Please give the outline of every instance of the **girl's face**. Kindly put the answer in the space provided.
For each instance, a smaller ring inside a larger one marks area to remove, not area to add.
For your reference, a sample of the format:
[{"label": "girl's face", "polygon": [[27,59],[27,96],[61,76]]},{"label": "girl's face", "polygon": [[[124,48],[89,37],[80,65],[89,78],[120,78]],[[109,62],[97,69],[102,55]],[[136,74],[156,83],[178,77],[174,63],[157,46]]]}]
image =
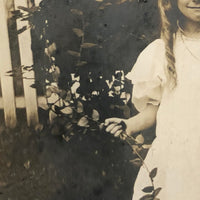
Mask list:
[{"label": "girl's face", "polygon": [[185,18],[185,20],[189,22],[189,21],[192,22],[200,22],[200,0],[177,0],[177,4],[178,8]]}]

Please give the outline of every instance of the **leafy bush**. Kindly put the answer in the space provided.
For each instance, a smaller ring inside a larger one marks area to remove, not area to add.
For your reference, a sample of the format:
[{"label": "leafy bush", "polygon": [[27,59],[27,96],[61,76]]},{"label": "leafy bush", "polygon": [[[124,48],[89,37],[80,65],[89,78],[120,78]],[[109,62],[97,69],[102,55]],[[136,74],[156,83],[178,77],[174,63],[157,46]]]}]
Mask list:
[{"label": "leafy bush", "polygon": [[[29,21],[34,41],[32,45],[35,61],[34,66],[25,66],[24,70],[36,70],[36,83],[31,87],[36,87],[40,92],[45,91],[49,112],[50,121],[56,121],[55,126],[51,129],[53,134],[70,134],[79,131],[86,133],[88,130],[93,131],[98,131],[99,124],[104,121],[105,118],[114,116],[119,117],[128,118],[136,112],[130,102],[132,86],[125,78],[124,73],[131,70],[133,60],[135,59],[141,48],[157,36],[157,32],[154,32],[154,29],[157,13],[150,18],[145,10],[156,6],[154,0],[147,4],[141,3],[141,1],[125,0],[113,1],[115,0],[89,1],[89,0],[81,2],[76,0],[72,1],[64,0],[59,1],[59,5],[56,0],[42,0],[39,7],[34,6],[30,8],[19,7],[19,10],[13,12],[14,17]],[[24,27],[18,31],[19,35],[29,27]],[[136,10],[143,10],[143,15]],[[146,27],[145,32],[142,27]],[[141,28],[140,23],[143,23]]]},{"label": "leafy bush", "polygon": [[[31,86],[37,88],[38,92],[46,96],[49,121],[51,125],[50,131],[54,135],[61,135],[68,143],[74,135],[92,133],[98,133],[100,125],[106,118],[116,116],[114,117],[128,118],[137,112],[131,102],[132,85],[125,77],[126,73],[131,70],[132,66],[140,51],[150,42],[158,36],[158,31],[154,28],[158,26],[156,1],[152,0],[147,1],[125,0],[98,0],[94,1],[88,0],[81,1],[77,0],[58,0],[42,0],[39,7],[34,6],[30,8],[19,7],[19,10],[13,11],[13,17],[17,19],[29,21],[30,26],[18,30],[18,35],[30,27],[33,40],[32,47],[34,55],[34,66],[24,66],[23,69],[28,71],[33,70],[37,71],[35,83]],[[135,156],[139,156],[131,161],[135,166],[139,166],[145,163],[140,153],[151,146],[146,144],[143,137],[140,133],[136,138],[128,137],[126,141],[132,148]],[[156,197],[161,188],[154,188],[153,179],[156,176],[157,168],[152,170],[148,169],[152,185],[143,190],[148,194],[141,199],[152,199]],[[10,75],[14,75],[16,71],[10,71]]]}]

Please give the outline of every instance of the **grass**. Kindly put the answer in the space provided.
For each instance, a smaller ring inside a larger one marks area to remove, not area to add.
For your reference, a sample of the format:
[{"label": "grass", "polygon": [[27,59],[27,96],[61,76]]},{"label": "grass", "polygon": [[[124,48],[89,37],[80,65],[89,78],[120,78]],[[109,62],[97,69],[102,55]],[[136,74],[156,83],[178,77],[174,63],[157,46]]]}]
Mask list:
[{"label": "grass", "polygon": [[85,200],[116,200],[120,199],[127,200],[131,199],[134,180],[136,176],[138,168],[132,165],[130,161],[134,157],[129,146],[122,141],[107,134],[96,133],[86,134],[77,134],[68,142],[58,137],[52,136],[47,129],[40,132],[36,132],[25,126],[19,126],[13,130],[6,128],[3,124],[0,127],[0,191],[0,200],[22,200],[65,200],[63,199],[78,200],[82,199]]}]

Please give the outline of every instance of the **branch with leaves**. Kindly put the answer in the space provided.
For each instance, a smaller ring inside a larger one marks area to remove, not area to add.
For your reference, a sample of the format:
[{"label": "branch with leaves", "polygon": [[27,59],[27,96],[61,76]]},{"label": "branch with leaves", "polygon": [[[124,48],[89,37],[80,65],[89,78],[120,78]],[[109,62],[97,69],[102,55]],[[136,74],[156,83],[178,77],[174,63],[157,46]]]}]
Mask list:
[{"label": "branch with leaves", "polygon": [[[138,159],[139,159],[142,163],[142,164],[145,168],[149,175],[150,181],[151,181],[151,185],[144,188],[141,190],[145,193],[148,193],[139,199],[141,200],[160,200],[157,197],[157,196],[161,190],[162,189],[161,187],[155,188],[154,182],[154,178],[155,178],[157,174],[157,170],[159,169],[155,168],[150,171],[147,165],[142,157],[137,150],[137,149],[132,147],[132,148],[134,152],[134,153],[139,157],[135,159],[135,162],[138,161]],[[137,141],[137,137],[136,139],[130,136],[129,137],[128,135],[126,140],[129,145],[132,146],[130,141],[134,141],[134,142],[138,143]]]},{"label": "branch with leaves", "polygon": [[[123,67],[108,76],[104,71],[100,72],[95,68],[95,64],[89,62],[83,51],[96,49],[104,47],[97,42],[90,42],[91,40],[87,38],[87,30],[89,23],[82,10],[75,8],[68,9],[68,16],[73,16],[79,23],[75,27],[71,27],[71,32],[76,36],[73,43],[78,44],[78,50],[71,47],[67,48],[67,53],[75,63],[72,67],[67,63],[65,67],[68,71],[64,75],[61,67],[57,64],[59,58],[55,55],[60,46],[51,38],[49,38],[49,29],[50,23],[53,18],[47,18],[46,14],[45,6],[41,7],[33,7],[31,8],[19,7],[19,10],[13,12],[13,18],[23,20],[29,20],[30,27],[24,27],[17,31],[18,35],[29,28],[37,32],[38,40],[42,45],[45,61],[39,66],[44,74],[44,83],[43,83],[47,105],[47,109],[49,113],[50,128],[51,134],[62,136],[65,141],[69,142],[74,135],[78,133],[85,134],[92,132],[100,133],[100,126],[106,117],[110,117],[117,114],[121,117],[128,118],[131,116],[131,108],[127,105],[131,98],[131,92],[127,90],[126,85],[127,81],[124,76]],[[157,173],[157,168],[150,170],[140,154],[140,149],[149,149],[150,144],[144,144],[144,137],[140,134],[135,138],[126,135],[126,142],[129,144],[137,158],[131,162],[137,166],[143,164],[149,174],[151,185],[142,190],[147,194],[139,200],[158,200],[157,196],[161,189],[154,186],[154,179]],[[119,5],[132,2],[135,0],[119,0],[114,2],[101,0],[96,0],[97,5],[97,9],[101,11],[115,4]],[[21,75],[21,71],[17,69],[8,72],[9,76]],[[25,70],[29,71],[34,70],[34,66],[20,66]],[[67,77],[60,88],[60,81],[63,77]],[[38,25],[36,19],[40,19],[41,24]],[[32,87],[38,87],[36,82]],[[106,110],[107,116],[102,112]],[[104,106],[106,101],[107,107]]]},{"label": "branch with leaves", "polygon": [[[135,165],[143,166],[149,175],[149,180],[150,178],[151,185],[147,186],[141,190],[145,193],[146,193],[144,196],[139,199],[140,200],[161,200],[158,198],[157,197],[160,192],[162,188],[161,187],[155,188],[154,182],[154,178],[156,177],[158,169],[156,168],[150,170],[142,156],[140,155],[139,150],[142,146],[143,149],[148,148],[150,148],[150,146],[144,144],[144,138],[141,133],[135,138],[132,136],[127,135],[124,128],[124,130],[121,134],[120,137],[126,141],[132,149],[133,153],[137,155],[137,156],[138,157],[131,162],[137,164]],[[126,127],[124,126],[126,125],[122,126],[122,127]],[[123,121],[122,122],[123,124]]]}]

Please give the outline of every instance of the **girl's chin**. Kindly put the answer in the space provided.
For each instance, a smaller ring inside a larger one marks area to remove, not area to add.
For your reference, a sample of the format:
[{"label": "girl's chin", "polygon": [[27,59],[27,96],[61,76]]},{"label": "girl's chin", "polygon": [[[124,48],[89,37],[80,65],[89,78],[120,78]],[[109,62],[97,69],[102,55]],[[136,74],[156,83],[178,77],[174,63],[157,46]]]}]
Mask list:
[{"label": "girl's chin", "polygon": [[200,13],[199,11],[199,15],[194,18],[193,21],[197,23],[200,23]]},{"label": "girl's chin", "polygon": [[[200,21],[200,8],[198,11],[193,13],[193,14],[188,21],[190,23],[199,23]],[[187,18],[184,19],[187,21]]]}]

